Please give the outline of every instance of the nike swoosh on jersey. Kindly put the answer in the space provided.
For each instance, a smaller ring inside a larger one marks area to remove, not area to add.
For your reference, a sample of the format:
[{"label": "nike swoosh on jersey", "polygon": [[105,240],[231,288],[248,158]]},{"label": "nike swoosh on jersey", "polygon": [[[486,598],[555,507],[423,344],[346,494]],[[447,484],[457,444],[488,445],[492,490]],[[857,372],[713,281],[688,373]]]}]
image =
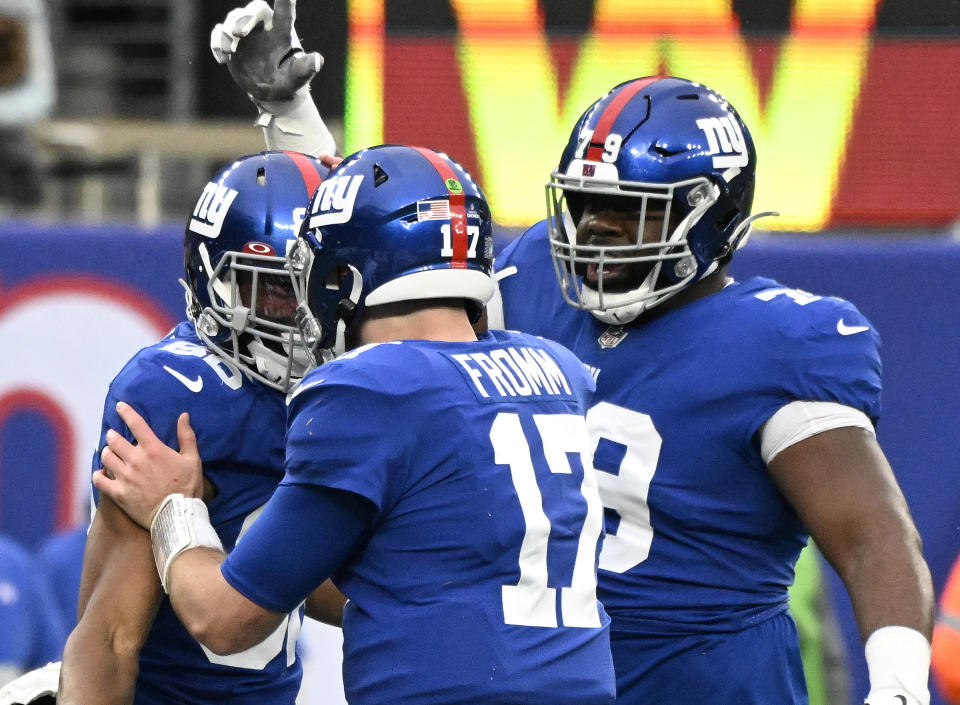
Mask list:
[{"label": "nike swoosh on jersey", "polygon": [[845,324],[844,320],[842,318],[838,320],[837,327],[837,332],[841,335],[845,336],[863,332],[869,330],[869,326],[853,326]]},{"label": "nike swoosh on jersey", "polygon": [[203,385],[202,377],[198,375],[196,379],[192,379],[173,369],[164,365],[163,368],[165,370],[182,383],[191,391],[198,394],[202,389]]}]

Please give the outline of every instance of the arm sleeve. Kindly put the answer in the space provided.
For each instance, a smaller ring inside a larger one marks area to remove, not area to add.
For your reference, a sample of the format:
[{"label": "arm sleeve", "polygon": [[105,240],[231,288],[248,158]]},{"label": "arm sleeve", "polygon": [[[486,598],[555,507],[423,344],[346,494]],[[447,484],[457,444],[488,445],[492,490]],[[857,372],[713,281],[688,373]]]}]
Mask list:
[{"label": "arm sleeve", "polygon": [[222,575],[233,588],[262,607],[279,612],[290,612],[349,558],[360,544],[376,509],[370,501],[354,493],[313,485],[281,484],[261,514],[221,566]]}]

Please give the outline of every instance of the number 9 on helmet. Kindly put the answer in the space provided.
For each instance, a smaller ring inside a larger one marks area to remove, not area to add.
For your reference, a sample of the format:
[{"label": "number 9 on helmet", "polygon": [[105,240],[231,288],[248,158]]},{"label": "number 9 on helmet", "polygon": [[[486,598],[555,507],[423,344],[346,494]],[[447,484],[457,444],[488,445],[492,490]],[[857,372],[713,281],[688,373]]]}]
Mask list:
[{"label": "number 9 on helmet", "polygon": [[[748,237],[752,220],[767,214],[751,215],[757,156],[749,130],[735,110],[718,93],[696,82],[670,77],[647,77],[621,83],[593,104],[578,121],[547,187],[549,242],[564,300],[608,323],[625,324],[717,270]],[[584,214],[605,209],[632,216],[622,220],[632,228],[620,237],[599,237],[585,222]]]}]

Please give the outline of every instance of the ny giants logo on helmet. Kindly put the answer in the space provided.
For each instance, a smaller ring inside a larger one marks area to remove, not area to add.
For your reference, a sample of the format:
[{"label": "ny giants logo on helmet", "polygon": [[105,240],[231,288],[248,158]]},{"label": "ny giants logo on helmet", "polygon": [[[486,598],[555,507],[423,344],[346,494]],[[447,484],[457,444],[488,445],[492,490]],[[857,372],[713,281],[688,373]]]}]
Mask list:
[{"label": "ny giants logo on helmet", "polygon": [[209,182],[205,187],[194,209],[189,225],[189,230],[202,236],[214,239],[219,236],[227,213],[238,192],[220,184]]},{"label": "ny giants logo on helmet", "polygon": [[745,167],[748,163],[749,159],[744,136],[736,120],[729,116],[701,118],[697,120],[696,124],[705,134],[711,154],[723,154],[713,158],[713,166],[717,169],[725,169],[733,167]]},{"label": "ny giants logo on helmet", "polygon": [[314,198],[308,227],[312,229],[325,225],[344,223],[348,222],[352,215],[358,191],[363,180],[364,175],[341,175],[325,180],[320,186]]}]

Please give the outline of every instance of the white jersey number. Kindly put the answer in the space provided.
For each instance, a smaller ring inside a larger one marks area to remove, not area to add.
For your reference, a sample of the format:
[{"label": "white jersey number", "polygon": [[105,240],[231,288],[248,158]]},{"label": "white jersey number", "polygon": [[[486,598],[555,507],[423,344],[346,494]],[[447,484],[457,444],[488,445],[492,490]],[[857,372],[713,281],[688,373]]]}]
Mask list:
[{"label": "white jersey number", "polygon": [[[502,585],[502,600],[505,622],[509,624],[557,628],[556,589],[548,586],[547,554],[551,523],[545,512],[529,445],[517,414],[499,413],[490,432],[496,463],[509,465],[512,480],[521,506],[526,528],[520,551],[520,579],[517,585]],[[572,474],[567,453],[579,453],[584,470],[580,491],[587,503],[587,513],[582,527],[570,586],[560,588],[560,613],[564,627],[600,627],[596,595],[595,554],[602,527],[602,508],[590,459],[587,428],[583,418],[575,415],[534,415],[550,473]]]},{"label": "white jersey number", "polygon": [[[299,607],[287,615],[274,631],[262,641],[243,651],[233,654],[222,656],[216,654],[201,644],[202,649],[211,663],[237,668],[256,670],[262,670],[286,647],[286,664],[289,668],[295,663],[296,655],[295,647],[301,626]],[[263,510],[264,504],[246,517],[237,538],[237,544]]]},{"label": "white jersey number", "polygon": [[204,347],[187,341],[177,340],[164,346],[162,350],[174,354],[189,357],[200,357],[229,388],[236,390],[242,386],[243,376],[239,369],[231,363],[219,357]]},{"label": "white jersey number", "polygon": [[601,438],[623,445],[626,450],[617,475],[597,470],[596,475],[603,506],[616,511],[620,518],[616,533],[605,535],[599,563],[600,569],[618,573],[626,572],[648,558],[653,536],[648,500],[650,485],[657,468],[662,440],[650,416],[603,401],[591,408],[586,417],[591,439],[591,447],[595,448]]}]

